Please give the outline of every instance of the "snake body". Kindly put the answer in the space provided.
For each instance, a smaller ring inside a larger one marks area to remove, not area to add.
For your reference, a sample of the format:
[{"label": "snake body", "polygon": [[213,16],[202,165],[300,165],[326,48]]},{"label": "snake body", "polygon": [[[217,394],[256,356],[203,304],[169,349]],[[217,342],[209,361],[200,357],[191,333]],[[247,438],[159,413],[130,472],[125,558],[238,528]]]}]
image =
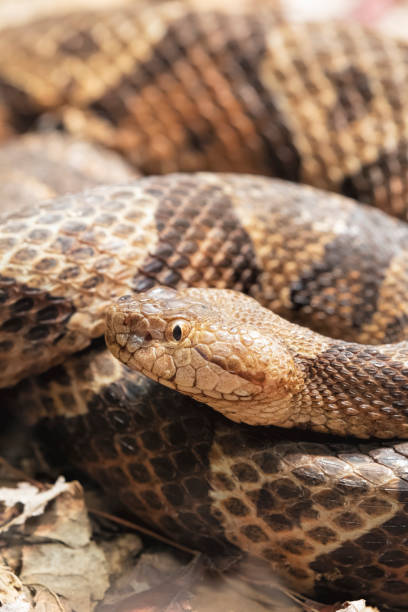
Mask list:
[{"label": "snake body", "polygon": [[[92,337],[98,337],[104,328],[105,309],[112,299],[132,290],[142,292],[155,285],[231,288],[252,294],[293,319],[299,312],[299,303],[287,297],[300,295],[299,273],[292,265],[293,251],[305,253],[298,263],[307,280],[301,300],[317,330],[321,327],[334,285],[342,289],[343,316],[332,319],[336,332],[358,340],[368,336],[384,342],[403,341],[405,316],[390,310],[389,291],[405,303],[404,258],[407,225],[371,208],[365,208],[344,197],[263,177],[204,174],[144,178],[126,185],[98,187],[82,194],[58,198],[13,215],[2,225],[1,310],[2,386],[24,379],[14,390],[19,412],[57,443],[58,451],[98,479],[140,517],[196,548],[241,563],[242,571],[254,566],[271,567],[300,590],[323,596],[331,592],[348,596],[364,589],[378,601],[399,603],[405,591],[405,516],[406,472],[405,443],[356,445],[331,440],[328,445],[303,442],[300,434],[294,434],[295,441],[281,441],[282,435],[267,428],[238,425],[173,392],[165,401],[164,390],[113,360],[105,351],[85,350]],[[344,391],[370,403],[370,389],[360,394],[362,381],[358,374],[364,364],[368,367],[365,384],[378,390],[369,410],[377,413],[381,428],[374,430],[378,435],[393,436],[394,418],[399,435],[406,426],[403,368],[396,372],[374,346],[357,344],[369,358],[368,363],[351,352],[343,362],[334,352],[322,353],[314,342],[310,372],[321,364],[326,374],[342,368],[342,381],[327,382],[330,402],[337,402],[337,421],[342,428],[358,423],[344,399]],[[320,251],[321,296],[311,287],[313,299],[306,299],[311,270],[315,270]],[[357,318],[367,297],[377,295],[376,307]],[[363,251],[372,265],[354,275]],[[282,284],[286,270],[293,273],[294,293]],[[298,246],[302,236],[313,237],[309,251]],[[305,330],[297,337],[300,348],[304,339],[316,333]],[[331,244],[348,244],[347,252],[329,248]],[[388,345],[396,358],[399,343]],[[86,353],[66,359],[82,348]],[[29,373],[42,372],[39,377],[26,378]],[[379,261],[388,262],[380,274]],[[331,429],[320,421],[322,431]]]},{"label": "snake body", "polygon": [[104,149],[61,133],[49,132],[28,134],[1,146],[0,151],[0,210],[2,214],[32,205],[33,201],[50,198],[67,193],[77,192],[97,185],[130,181],[138,174],[127,164],[115,155]]},{"label": "snake body", "polygon": [[[145,292],[155,286],[234,289],[248,294],[281,316],[311,326],[298,340],[316,332],[357,344],[352,351],[326,350],[315,335],[308,374],[318,373],[326,392],[319,401],[334,411],[335,431],[345,433],[345,416],[353,434],[356,410],[366,409],[376,436],[406,435],[407,229],[403,223],[337,195],[261,177],[206,173],[144,178],[130,185],[98,187],[79,195],[62,197],[2,218],[0,242],[0,385],[14,388],[13,400],[64,453],[116,494],[134,513],[190,546],[238,563],[247,576],[268,578],[271,569],[301,591],[323,597],[366,595],[376,603],[408,606],[407,490],[408,454],[406,442],[357,442],[236,423],[127,369],[101,348],[86,348],[103,333],[106,305],[126,292]],[[143,173],[206,170],[268,174],[344,193],[405,219],[407,210],[407,45],[381,36],[353,24],[286,24],[273,15],[189,9],[176,2],[157,7],[80,14],[5,30],[0,38],[0,134],[6,136],[32,127],[44,113],[71,131],[94,139],[126,155]],[[317,427],[326,432],[331,429],[323,418]]]},{"label": "snake body", "polygon": [[275,11],[244,9],[193,9],[180,2],[167,2],[149,7],[136,3],[120,10],[85,11],[61,17],[48,17],[29,25],[4,28],[0,42],[0,135],[30,129],[45,112],[71,132],[89,137],[121,152],[142,172],[149,174],[179,171],[231,171],[271,175],[340,192],[405,218],[407,197],[408,133],[406,111],[408,99],[407,44],[380,35],[355,23],[286,24]]}]

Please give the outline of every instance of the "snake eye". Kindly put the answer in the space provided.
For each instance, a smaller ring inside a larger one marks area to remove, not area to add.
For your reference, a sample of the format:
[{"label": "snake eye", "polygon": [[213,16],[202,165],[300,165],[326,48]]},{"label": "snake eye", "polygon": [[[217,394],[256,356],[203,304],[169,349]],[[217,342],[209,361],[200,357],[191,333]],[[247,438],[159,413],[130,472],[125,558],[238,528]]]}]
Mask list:
[{"label": "snake eye", "polygon": [[182,335],[182,331],[180,326],[179,325],[175,325],[173,329],[173,338],[177,341],[179,341],[181,339]]},{"label": "snake eye", "polygon": [[166,333],[167,340],[170,340],[178,342],[186,338],[190,331],[190,325],[187,321],[183,320],[177,320],[169,323],[167,328]]}]

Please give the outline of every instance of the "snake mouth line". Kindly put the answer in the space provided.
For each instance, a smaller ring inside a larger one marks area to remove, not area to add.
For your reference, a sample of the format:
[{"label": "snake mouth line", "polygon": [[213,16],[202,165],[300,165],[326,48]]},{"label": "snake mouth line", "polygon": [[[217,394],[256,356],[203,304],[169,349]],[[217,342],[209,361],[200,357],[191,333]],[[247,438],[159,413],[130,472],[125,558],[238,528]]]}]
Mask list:
[{"label": "snake mouth line", "polygon": [[200,350],[200,348],[198,347],[194,347],[194,349],[201,357],[207,361],[211,361],[205,353],[204,351]]}]

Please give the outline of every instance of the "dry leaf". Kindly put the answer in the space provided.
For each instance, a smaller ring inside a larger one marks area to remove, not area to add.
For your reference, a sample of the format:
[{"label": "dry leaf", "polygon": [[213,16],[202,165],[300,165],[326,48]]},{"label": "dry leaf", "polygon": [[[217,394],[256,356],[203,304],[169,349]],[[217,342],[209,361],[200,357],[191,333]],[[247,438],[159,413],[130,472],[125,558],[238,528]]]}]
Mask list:
[{"label": "dry leaf", "polygon": [[176,557],[169,553],[164,552],[156,554],[148,553],[143,554],[135,567],[126,575],[121,577],[107,595],[102,605],[98,606],[98,612],[188,612],[192,610],[190,603],[192,589],[203,576],[205,565],[201,557],[197,557],[184,566]]},{"label": "dry leaf", "polygon": [[[75,482],[68,483],[60,477],[55,484],[48,486],[33,482],[22,482],[19,472],[1,463],[0,505],[3,509],[0,525],[2,536],[0,551],[3,561],[8,567],[1,578],[7,595],[0,600],[3,605],[16,606],[16,611],[26,612],[23,607],[50,612],[74,609],[83,612],[91,612],[110,586],[112,575],[122,572],[127,566],[129,558],[142,547],[140,540],[135,534],[121,534],[107,543],[100,545],[93,541],[91,527],[81,485]],[[19,577],[13,576],[10,570],[16,571]],[[30,586],[30,592],[23,586]]]},{"label": "dry leaf", "polygon": [[68,490],[68,485],[61,476],[55,484],[47,488],[36,486],[28,482],[19,482],[13,487],[0,487],[0,500],[4,513],[2,511],[0,522],[0,532],[4,533],[13,526],[18,525],[23,525],[29,519],[44,513],[45,508],[49,502],[57,497],[62,493]]},{"label": "dry leaf", "polygon": [[379,612],[378,608],[374,608],[370,606],[366,606],[366,603],[364,599],[344,603],[341,607],[336,608],[335,612]]},{"label": "dry leaf", "polygon": [[19,579],[6,567],[0,567],[0,603],[3,612],[30,612],[32,608],[30,600],[26,593],[23,585]]}]

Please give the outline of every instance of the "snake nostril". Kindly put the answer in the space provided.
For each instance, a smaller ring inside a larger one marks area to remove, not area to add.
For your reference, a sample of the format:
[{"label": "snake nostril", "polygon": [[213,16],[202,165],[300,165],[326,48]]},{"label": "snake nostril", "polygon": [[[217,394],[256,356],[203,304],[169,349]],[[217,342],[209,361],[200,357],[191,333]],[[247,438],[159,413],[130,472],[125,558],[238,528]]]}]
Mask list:
[{"label": "snake nostril", "polygon": [[122,296],[117,300],[119,304],[120,303],[125,303],[131,301],[133,299],[131,295],[125,295],[123,296]]},{"label": "snake nostril", "polygon": [[152,336],[149,331],[145,336],[145,342],[148,342],[152,340]]}]

